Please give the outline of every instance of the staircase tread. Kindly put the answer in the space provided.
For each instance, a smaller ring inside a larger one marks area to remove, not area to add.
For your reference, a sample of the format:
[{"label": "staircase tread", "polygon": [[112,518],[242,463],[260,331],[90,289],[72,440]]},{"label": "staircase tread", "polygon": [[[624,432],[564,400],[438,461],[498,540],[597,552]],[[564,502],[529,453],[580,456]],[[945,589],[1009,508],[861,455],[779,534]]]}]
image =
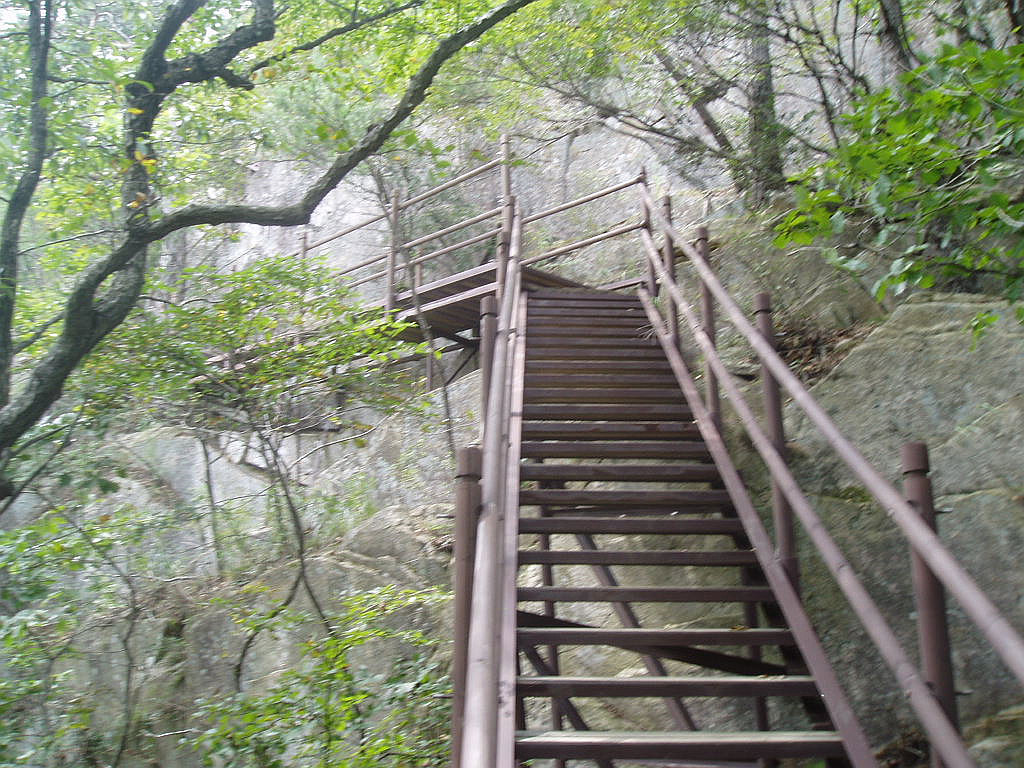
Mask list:
[{"label": "staircase tread", "polygon": [[783,731],[721,732],[697,731],[655,732],[621,731],[521,731],[515,735],[515,752],[518,759],[544,758],[575,759],[672,759],[689,758],[701,760],[748,760],[754,758],[788,758],[846,756],[840,735],[831,731]]},{"label": "staircase tread", "polygon": [[801,675],[757,676],[643,676],[626,678],[622,677],[565,676],[521,676],[516,679],[517,693],[524,696],[613,697],[631,697],[640,698],[670,696],[703,697],[759,696],[812,696],[818,693],[813,677]]},{"label": "staircase tread", "polygon": [[671,517],[667,518],[639,517],[635,518],[621,517],[612,518],[583,516],[573,517],[568,516],[553,518],[520,518],[519,525],[519,533],[622,533],[678,535],[688,534],[699,535],[726,535],[744,532],[740,520],[720,518],[700,519]]},{"label": "staircase tread", "polygon": [[791,645],[794,641],[789,629],[773,628],[700,628],[674,629],[571,627],[521,627],[516,630],[519,637],[538,645],[557,644],[565,645],[664,646],[691,646],[706,645],[729,646],[768,645]]},{"label": "staircase tread", "polygon": [[630,422],[635,419],[644,420],[670,420],[688,422],[693,422],[692,412],[681,404],[672,403],[635,405],[628,411],[615,404],[590,403],[588,404],[525,404],[523,408],[523,418],[533,420],[576,421],[605,421]]},{"label": "staircase tread", "polygon": [[700,439],[700,432],[695,424],[676,421],[660,422],[599,422],[595,421],[581,422],[560,422],[527,420],[522,423],[522,440],[543,439],[559,439],[564,437],[569,439],[628,440]]},{"label": "staircase tread", "polygon": [[674,376],[669,373],[617,373],[611,372],[606,374],[583,373],[526,373],[525,378],[525,386],[542,387],[565,385],[580,387],[610,386],[614,387],[643,386],[660,386],[678,391],[678,385]]},{"label": "staircase tread", "polygon": [[541,587],[517,587],[517,599],[522,602],[554,601],[567,602],[616,602],[620,601],[637,602],[775,602],[774,594],[769,587],[728,586],[674,587],[652,586],[578,587],[541,586]]},{"label": "staircase tread", "polygon": [[707,448],[702,442],[694,441],[667,440],[645,442],[607,441],[522,441],[520,457],[527,458],[661,458],[667,459],[702,458],[711,459]]},{"label": "staircase tread", "polygon": [[589,490],[541,489],[539,490],[520,490],[520,505],[564,506],[575,505],[624,507],[638,506],[657,507],[682,507],[696,505],[731,505],[728,491],[718,490],[677,490],[663,491],[641,490],[628,491],[618,490]]},{"label": "staircase tread", "polygon": [[610,550],[522,550],[518,552],[518,561],[521,565],[540,564],[563,565],[598,564],[633,565],[686,565],[710,567],[720,567],[753,565],[757,564],[756,554],[751,550]]},{"label": "staircase tread", "polygon": [[520,465],[520,479],[525,480],[581,480],[633,482],[707,482],[719,478],[716,467],[706,464],[666,464],[654,465],[605,463],[601,464],[540,464],[527,462]]}]

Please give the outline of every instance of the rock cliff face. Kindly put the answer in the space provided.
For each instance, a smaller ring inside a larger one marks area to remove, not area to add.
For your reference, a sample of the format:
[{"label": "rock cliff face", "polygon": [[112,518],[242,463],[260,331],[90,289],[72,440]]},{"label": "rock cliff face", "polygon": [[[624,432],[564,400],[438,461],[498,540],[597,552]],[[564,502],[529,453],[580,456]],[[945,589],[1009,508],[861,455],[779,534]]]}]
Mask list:
[{"label": "rock cliff face", "polygon": [[[1019,460],[1024,443],[1024,329],[1004,304],[982,296],[924,294],[910,298],[811,390],[840,426],[873,464],[899,483],[899,445],[910,440],[924,440],[930,447],[933,482],[942,538],[990,597],[1018,628],[1024,628],[1024,573],[1019,565],[1024,548],[1024,470]],[[842,546],[850,552],[868,586],[908,648],[916,648],[907,550],[890,521],[868,501],[795,408],[790,408],[789,429],[799,475]],[[895,735],[902,698],[875,654],[869,653],[842,601],[813,559],[804,557],[808,580],[808,601],[833,658],[876,732]],[[1021,701],[1020,691],[957,604],[950,602],[950,618],[961,715],[967,723]],[[973,344],[966,329],[971,319],[982,310],[997,310],[1001,321]]]}]

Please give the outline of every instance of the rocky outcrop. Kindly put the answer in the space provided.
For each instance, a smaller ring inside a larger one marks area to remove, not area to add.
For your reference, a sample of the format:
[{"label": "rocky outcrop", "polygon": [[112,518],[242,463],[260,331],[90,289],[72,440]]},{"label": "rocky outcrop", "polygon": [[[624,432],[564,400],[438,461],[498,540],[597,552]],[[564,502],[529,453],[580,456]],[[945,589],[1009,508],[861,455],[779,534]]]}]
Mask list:
[{"label": "rocky outcrop", "polygon": [[[811,391],[871,462],[898,484],[900,444],[919,439],[929,444],[937,508],[948,511],[939,520],[941,536],[979,584],[1018,628],[1024,630],[1024,573],[1019,565],[1024,546],[1024,468],[1018,460],[1024,450],[1024,330],[1004,303],[985,296],[921,294],[896,309],[891,316]],[[794,406],[787,413],[792,450],[799,477],[839,542],[847,552],[908,650],[916,648],[907,548],[891,521],[869,500]],[[855,701],[874,733],[892,736],[909,725],[900,694],[822,568],[809,553],[803,557],[809,607]],[[960,709],[966,723],[1021,701],[1020,690],[956,603],[950,604],[950,617]],[[968,324],[982,310],[996,311],[1001,319],[978,339],[972,339]]]}]

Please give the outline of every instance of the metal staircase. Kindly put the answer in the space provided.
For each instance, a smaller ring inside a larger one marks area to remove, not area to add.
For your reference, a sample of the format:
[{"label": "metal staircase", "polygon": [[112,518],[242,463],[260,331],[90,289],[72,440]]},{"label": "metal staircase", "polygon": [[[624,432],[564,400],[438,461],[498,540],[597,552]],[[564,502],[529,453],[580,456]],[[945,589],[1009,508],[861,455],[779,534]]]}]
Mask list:
[{"label": "metal staircase", "polygon": [[[795,542],[797,521],[903,692],[932,749],[933,766],[968,768],[975,765],[959,735],[942,593],[948,589],[1018,680],[1024,681],[1024,642],[935,535],[924,445],[904,446],[905,495],[894,487],[848,442],[774,350],[769,298],[757,297],[755,329],[708,265],[706,231],[691,246],[671,227],[667,214],[641,189],[645,224],[638,232],[648,277],[626,284],[637,293],[529,284],[523,276],[520,249],[523,216],[514,217],[499,312],[492,298],[481,308],[480,357],[485,389],[482,446],[460,452],[455,560],[456,610],[453,765],[457,768],[684,766],[688,768],[768,768],[781,765],[877,768],[878,762],[801,602]],[[787,467],[780,392],[784,387],[839,457],[887,512],[914,555],[923,670],[919,671]],[[716,304],[761,360],[766,414],[757,419],[715,349]],[[720,387],[771,477],[771,524],[762,519],[722,437]],[[698,280],[699,315],[674,278],[678,251],[688,257]],[[689,363],[682,354],[678,319],[683,319],[693,341]]]},{"label": "metal staircase", "polygon": [[[830,764],[846,765],[844,747],[820,701],[820,695],[786,626],[688,408],[684,406],[670,364],[653,334],[639,298],[606,292],[561,290],[528,293],[522,414],[519,519],[517,647],[529,666],[515,681],[520,719],[514,750],[518,759],[588,760],[607,767],[614,764],[753,765],[782,758],[830,758]],[[592,730],[584,710],[611,698],[615,709],[638,712],[657,707],[633,732]],[[633,675],[594,677],[573,652],[584,645],[601,654],[631,654],[639,663],[622,660]],[[644,604],[667,603],[683,618],[695,603],[718,622],[688,621],[683,629],[641,622]],[[802,702],[808,716],[804,730],[774,728],[768,702],[782,697]],[[731,715],[728,729],[706,727],[688,702],[710,697],[735,700],[716,708]],[[619,626],[611,628],[572,620],[582,604],[603,604]],[[573,566],[590,568],[595,586],[567,585],[559,576]]]},{"label": "metal staircase", "polygon": [[[382,308],[417,323],[408,336],[429,341],[426,381],[433,382],[434,336],[463,353],[459,370],[476,355],[482,375],[483,427],[479,446],[460,450],[456,503],[453,752],[453,768],[514,768],[519,765],[625,768],[643,765],[731,768],[783,765],[878,767],[878,763],[801,601],[797,539],[830,574],[877,655],[863,663],[886,665],[929,747],[933,768],[970,768],[975,765],[960,735],[944,599],[948,592],[1012,676],[1024,685],[1024,640],[936,535],[925,445],[908,442],[902,451],[903,490],[895,488],[850,442],[775,351],[769,296],[757,296],[752,322],[718,279],[710,264],[706,229],[692,241],[672,226],[670,201],[651,198],[644,174],[534,213],[521,212],[512,193],[513,153],[505,138],[500,157],[407,199],[396,193],[386,211],[312,243],[303,239],[299,255],[386,220],[390,237],[384,252],[343,270],[350,288],[382,281]],[[782,391],[892,522],[892,533],[911,553],[920,653],[908,652],[793,475],[788,463],[782,415]],[[522,227],[628,192],[639,196],[638,217],[553,248],[542,238],[524,254]],[[491,173],[499,175],[494,207],[432,233],[402,232],[411,210]],[[641,275],[595,291],[549,269],[555,259],[614,239],[639,260]],[[758,417],[716,350],[716,313],[761,362],[764,412]],[[770,476],[770,504],[755,505],[722,435],[721,394],[731,403],[732,421]],[[490,255],[475,267],[445,270],[447,260],[472,248]],[[603,676],[593,657],[614,659],[615,676]],[[688,286],[676,282],[677,262],[688,265]]]}]

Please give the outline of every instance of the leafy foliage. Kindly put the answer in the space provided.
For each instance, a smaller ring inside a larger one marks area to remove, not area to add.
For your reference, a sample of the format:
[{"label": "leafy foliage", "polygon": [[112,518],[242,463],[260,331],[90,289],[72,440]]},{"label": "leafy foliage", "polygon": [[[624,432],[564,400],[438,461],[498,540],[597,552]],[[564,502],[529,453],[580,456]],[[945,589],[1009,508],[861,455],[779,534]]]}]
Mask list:
[{"label": "leafy foliage", "polygon": [[951,283],[964,287],[996,284],[1004,297],[1016,303],[1024,290],[1024,200],[1020,193],[1024,162],[1024,45],[995,49],[972,44],[942,50],[937,56],[902,77],[900,86],[867,95],[843,121],[851,134],[830,159],[798,176],[797,207],[781,224],[779,242],[803,244],[841,233],[857,224],[860,251],[839,259],[847,268],[862,269],[864,252],[893,254],[876,293]]},{"label": "leafy foliage", "polygon": [[[193,741],[207,765],[231,765],[240,768],[284,768],[297,762],[332,768],[411,768],[444,765],[447,755],[447,681],[436,665],[425,660],[422,655],[434,642],[416,630],[401,627],[412,609],[434,604],[443,596],[433,590],[403,590],[387,587],[344,598],[340,612],[332,618],[333,632],[304,644],[302,662],[285,672],[262,694],[245,693],[202,703],[199,714],[212,725]],[[388,672],[372,674],[358,664],[359,653],[373,652],[382,643],[397,643],[421,650],[420,656],[395,660]]]},{"label": "leafy foliage", "polygon": [[210,267],[190,268],[172,285],[154,287],[159,295],[191,297],[152,302],[148,309],[135,314],[87,364],[80,379],[90,409],[116,411],[135,402],[169,418],[189,410],[195,420],[198,406],[215,402],[246,415],[250,423],[289,427],[289,409],[305,400],[322,403],[321,419],[340,428],[345,404],[357,402],[386,408],[398,405],[403,397],[402,377],[381,366],[417,348],[398,339],[409,324],[398,322],[381,311],[360,307],[324,265],[313,259],[287,261],[269,257],[227,274]]}]

